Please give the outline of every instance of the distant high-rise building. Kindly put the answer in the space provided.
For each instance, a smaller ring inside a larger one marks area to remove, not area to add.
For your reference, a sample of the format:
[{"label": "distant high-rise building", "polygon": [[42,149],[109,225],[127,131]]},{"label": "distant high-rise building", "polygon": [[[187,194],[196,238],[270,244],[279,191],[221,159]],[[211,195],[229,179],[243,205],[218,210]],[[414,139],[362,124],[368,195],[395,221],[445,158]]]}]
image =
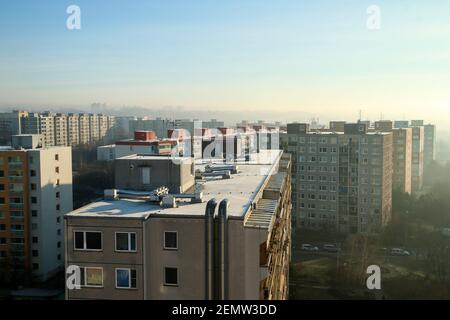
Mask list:
[{"label": "distant high-rise building", "polygon": [[78,115],[79,114],[69,113],[67,117],[67,140],[68,146],[78,146],[80,143],[79,121]]},{"label": "distant high-rise building", "polygon": [[78,121],[79,133],[78,131],[79,137],[79,143],[80,145],[84,145],[89,144],[91,140],[90,129],[90,122],[89,115],[81,113],[78,116]]},{"label": "distant high-rise building", "polygon": [[89,141],[90,143],[98,141],[100,137],[99,124],[99,122],[98,115],[94,114],[89,114],[88,116],[89,122],[88,120],[89,126]]},{"label": "distant high-rise building", "polygon": [[367,132],[367,126],[361,123],[355,124],[345,124],[344,133],[332,132],[312,132],[307,124],[294,123],[287,126],[287,151],[293,155],[293,215],[297,227],[333,229],[345,233],[362,233],[378,231],[390,221],[392,208],[392,133]]},{"label": "distant high-rise building", "polygon": [[68,122],[67,115],[60,113],[58,113],[54,115],[54,137],[55,145],[58,146],[68,146]]},{"label": "distant high-rise building", "polygon": [[394,124],[392,121],[386,120],[382,120],[380,121],[376,121],[374,125],[374,129],[377,131],[384,132],[390,132],[393,130]]},{"label": "distant high-rise building", "polygon": [[431,124],[426,124],[428,125],[424,125],[424,170],[434,161],[436,160],[436,126]]},{"label": "distant high-rise building", "polygon": [[417,127],[412,127],[412,192],[414,193],[422,191],[423,185],[424,159],[424,126],[419,126]]},{"label": "distant high-rise building", "polygon": [[22,134],[37,134],[42,136],[43,140],[45,146],[54,146],[55,144],[54,119],[52,114],[48,112],[43,113],[30,113],[26,116],[22,117]]},{"label": "distant high-rise building", "polygon": [[29,114],[25,111],[15,111],[11,112],[5,113],[0,113],[0,145],[11,145],[11,136],[13,135],[22,134],[22,127],[21,122],[22,118]]},{"label": "distant high-rise building", "polygon": [[409,126],[409,121],[405,120],[400,120],[402,121],[394,121],[394,128],[398,128],[396,129],[403,128],[408,128]]},{"label": "distant high-rise building", "polygon": [[115,117],[111,116],[89,114],[91,115],[69,113],[69,114],[45,112],[37,112],[13,111],[12,113],[0,113],[0,141],[2,145],[10,145],[12,135],[22,134],[37,134],[42,136],[43,142],[46,146],[71,146],[75,147],[81,144],[92,144],[97,142],[102,139],[111,140],[114,138]]},{"label": "distant high-rise building", "polygon": [[339,132],[344,132],[344,128],[345,128],[346,121],[330,121],[329,126],[330,131]]},{"label": "distant high-rise building", "polygon": [[409,194],[412,192],[412,128],[400,128],[392,130],[393,134],[393,188]]}]

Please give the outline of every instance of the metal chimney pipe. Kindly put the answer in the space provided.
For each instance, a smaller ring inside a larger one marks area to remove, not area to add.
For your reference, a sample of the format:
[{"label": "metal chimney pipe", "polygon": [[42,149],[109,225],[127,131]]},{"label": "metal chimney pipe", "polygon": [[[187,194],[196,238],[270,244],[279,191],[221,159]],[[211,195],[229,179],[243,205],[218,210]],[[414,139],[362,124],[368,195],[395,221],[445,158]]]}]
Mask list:
[{"label": "metal chimney pipe", "polygon": [[205,263],[206,274],[205,285],[206,283],[205,293],[205,300],[212,300],[214,297],[214,250],[214,218],[215,212],[217,205],[217,201],[213,198],[207,202],[205,213],[205,241],[206,265]]},{"label": "metal chimney pipe", "polygon": [[219,206],[218,217],[218,229],[217,227],[218,235],[218,250],[217,254],[218,258],[218,273],[216,276],[218,280],[216,290],[217,288],[217,299],[224,300],[228,298],[228,215],[227,210],[228,212],[229,203],[228,199],[225,199],[220,202]]}]

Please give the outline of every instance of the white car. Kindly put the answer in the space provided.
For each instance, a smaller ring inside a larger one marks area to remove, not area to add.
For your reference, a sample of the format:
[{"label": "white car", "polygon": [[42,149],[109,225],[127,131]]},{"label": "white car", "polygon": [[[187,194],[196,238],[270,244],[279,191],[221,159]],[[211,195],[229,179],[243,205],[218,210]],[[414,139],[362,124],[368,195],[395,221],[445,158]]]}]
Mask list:
[{"label": "white car", "polygon": [[301,249],[301,250],[306,251],[319,251],[319,248],[316,246],[310,245],[312,244],[302,244]]},{"label": "white car", "polygon": [[399,248],[392,248],[391,251],[391,255],[402,256],[410,256],[410,253],[406,250]]}]

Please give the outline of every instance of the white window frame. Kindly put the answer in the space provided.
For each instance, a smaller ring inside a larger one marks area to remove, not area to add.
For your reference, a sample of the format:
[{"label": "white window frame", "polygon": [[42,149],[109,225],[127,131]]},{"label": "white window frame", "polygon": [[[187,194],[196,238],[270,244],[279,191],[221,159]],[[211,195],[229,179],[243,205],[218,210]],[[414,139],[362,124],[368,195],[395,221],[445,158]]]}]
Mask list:
[{"label": "white window frame", "polygon": [[[74,251],[88,251],[99,252],[103,251],[103,232],[101,231],[96,231],[92,230],[86,231],[78,230],[74,230],[73,233],[73,245]],[[87,249],[86,246],[86,233],[100,233],[101,235],[101,249]],[[78,232],[82,232],[83,234],[83,249],[76,248],[76,238],[75,233],[77,233]]]},{"label": "white window frame", "polygon": [[[115,239],[115,245],[114,247],[116,252],[137,252],[137,236],[136,232],[117,231],[115,234],[114,241]],[[128,250],[118,250],[117,247],[117,234],[128,234]],[[135,236],[135,250],[131,250],[131,234],[134,234]]]},{"label": "white window frame", "polygon": [[[137,290],[137,269],[131,268],[115,268],[115,285],[116,289],[123,290],[121,289],[128,290]],[[117,277],[117,273],[119,270],[122,271],[124,270],[128,271],[129,275],[129,282],[128,287],[120,287],[118,286]],[[131,287],[131,270],[134,270],[136,273],[136,288]]]},{"label": "white window frame", "polygon": [[[164,286],[174,287],[178,287],[179,285],[179,269],[178,267],[170,266],[165,266],[163,271],[164,275],[163,274],[164,278],[163,280]],[[172,268],[176,269],[177,273],[177,283],[175,284],[170,284],[166,283],[166,268]]]},{"label": "white window frame", "polygon": [[[82,266],[79,268],[83,268],[84,274],[84,283],[81,283],[82,288],[83,287],[92,288],[103,288],[104,286],[104,276],[103,267],[90,267]],[[92,269],[101,270],[102,278],[101,276],[102,282],[102,284],[100,285],[90,285],[86,284],[87,280],[87,269]]]},{"label": "white window frame", "polygon": [[[164,250],[174,250],[172,251],[178,250],[179,246],[178,245],[178,231],[164,231],[163,240],[163,244]],[[176,235],[176,247],[174,248],[170,247],[166,247],[166,233],[175,233]]]}]

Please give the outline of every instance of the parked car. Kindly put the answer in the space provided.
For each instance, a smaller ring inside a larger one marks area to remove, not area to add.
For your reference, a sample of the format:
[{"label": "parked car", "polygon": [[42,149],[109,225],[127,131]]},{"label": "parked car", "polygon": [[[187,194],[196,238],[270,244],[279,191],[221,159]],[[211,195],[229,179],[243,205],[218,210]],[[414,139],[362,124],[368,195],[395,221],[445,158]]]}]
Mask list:
[{"label": "parked car", "polygon": [[409,252],[406,250],[399,248],[392,248],[391,251],[391,255],[400,256],[410,256],[410,252]]},{"label": "parked car", "polygon": [[324,245],[323,246],[323,250],[327,252],[339,252],[340,250],[340,249],[337,245],[333,244],[326,244]]},{"label": "parked car", "polygon": [[301,249],[301,250],[306,251],[317,251],[320,249],[316,246],[314,246],[310,244],[302,244]]}]

